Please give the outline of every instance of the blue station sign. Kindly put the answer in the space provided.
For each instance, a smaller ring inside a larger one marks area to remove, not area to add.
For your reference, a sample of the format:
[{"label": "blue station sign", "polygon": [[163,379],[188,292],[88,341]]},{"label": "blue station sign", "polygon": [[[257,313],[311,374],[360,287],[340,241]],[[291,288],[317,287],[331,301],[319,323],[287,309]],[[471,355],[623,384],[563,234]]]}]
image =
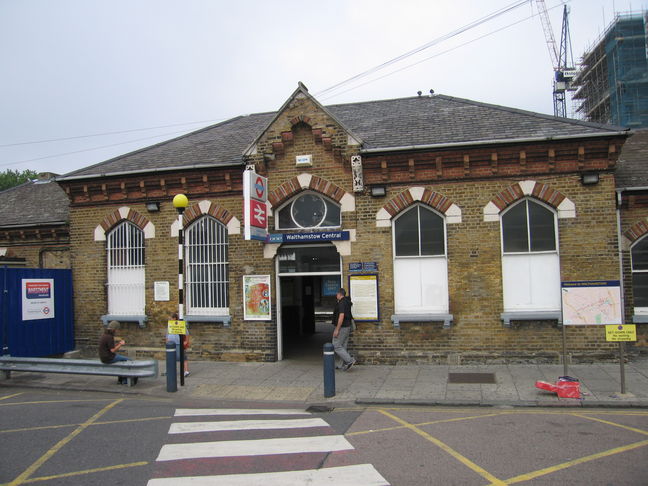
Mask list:
[{"label": "blue station sign", "polygon": [[349,240],[349,231],[324,231],[320,232],[296,233],[279,233],[269,234],[266,238],[264,242],[277,244],[286,243],[311,242],[334,241]]}]

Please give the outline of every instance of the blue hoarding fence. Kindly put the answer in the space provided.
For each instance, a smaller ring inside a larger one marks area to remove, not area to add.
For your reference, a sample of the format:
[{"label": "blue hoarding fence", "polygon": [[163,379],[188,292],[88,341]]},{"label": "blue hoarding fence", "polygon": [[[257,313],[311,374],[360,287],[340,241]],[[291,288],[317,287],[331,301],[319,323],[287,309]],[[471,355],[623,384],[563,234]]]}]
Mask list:
[{"label": "blue hoarding fence", "polygon": [[47,269],[28,269],[0,267],[0,336],[1,354],[7,354],[18,357],[40,357],[61,354],[74,349],[73,306],[72,277],[71,270]]}]

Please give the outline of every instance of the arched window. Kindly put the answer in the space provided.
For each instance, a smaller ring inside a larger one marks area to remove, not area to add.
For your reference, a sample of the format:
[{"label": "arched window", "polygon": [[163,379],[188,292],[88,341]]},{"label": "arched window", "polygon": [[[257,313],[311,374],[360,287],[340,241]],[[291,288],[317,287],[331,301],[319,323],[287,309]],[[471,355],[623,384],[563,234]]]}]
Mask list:
[{"label": "arched window", "polygon": [[145,257],[144,234],[140,228],[128,221],[123,221],[110,231],[107,236],[108,292],[108,313],[112,315],[144,315],[145,307]]},{"label": "arched window", "polygon": [[633,298],[634,314],[648,315],[648,235],[639,240],[632,246],[631,251],[632,278]]},{"label": "arched window", "polygon": [[395,313],[447,313],[449,309],[445,219],[436,212],[421,204],[416,204],[396,217],[393,224],[394,275]]},{"label": "arched window", "polygon": [[228,242],[228,234],[226,226],[209,216],[203,216],[191,224],[187,229],[185,235],[185,259],[186,265],[185,274],[187,315],[227,315],[229,311],[229,305]]},{"label": "arched window", "polygon": [[545,204],[529,199],[524,199],[501,213],[502,257],[504,297],[504,311],[551,311],[560,310],[560,269],[558,249],[558,238],[556,213]]},{"label": "arched window", "polygon": [[311,191],[307,191],[298,195],[278,209],[276,219],[276,229],[295,229],[318,228],[335,228],[341,226],[341,217],[340,206],[331,200],[317,193]]}]

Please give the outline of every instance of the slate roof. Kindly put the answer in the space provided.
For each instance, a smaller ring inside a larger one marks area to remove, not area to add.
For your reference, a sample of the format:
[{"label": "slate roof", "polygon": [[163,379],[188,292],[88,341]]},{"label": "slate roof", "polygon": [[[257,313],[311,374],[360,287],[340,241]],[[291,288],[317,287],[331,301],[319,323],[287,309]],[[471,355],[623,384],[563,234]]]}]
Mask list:
[{"label": "slate roof", "polygon": [[637,129],[632,136],[628,138],[623,146],[619,159],[619,164],[616,173],[616,184],[617,188],[629,188],[648,187],[648,129]]},{"label": "slate roof", "polygon": [[69,200],[62,188],[52,180],[44,181],[29,181],[18,186],[0,192],[0,227],[8,227],[27,226],[43,224],[64,223],[69,222]]},{"label": "slate roof", "polygon": [[[549,137],[605,135],[624,130],[624,128],[555,117],[542,114],[441,95],[436,95],[325,106],[330,113],[364,142],[362,149],[387,149],[396,147],[462,143]],[[63,177],[85,177],[118,173],[202,166],[235,165],[243,163],[242,153],[267,127],[278,113],[270,112],[237,117],[183,136],[146,148],[67,174]]]}]

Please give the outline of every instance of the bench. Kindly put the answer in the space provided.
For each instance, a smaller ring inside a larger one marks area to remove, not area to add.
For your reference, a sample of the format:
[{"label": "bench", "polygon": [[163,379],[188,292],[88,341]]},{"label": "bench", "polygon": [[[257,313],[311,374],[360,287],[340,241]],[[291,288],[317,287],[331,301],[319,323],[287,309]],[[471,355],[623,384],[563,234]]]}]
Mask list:
[{"label": "bench", "polygon": [[139,377],[158,377],[158,362],[154,360],[127,361],[110,364],[105,364],[98,360],[70,359],[42,358],[0,356],[0,370],[4,372],[7,379],[11,378],[11,372],[17,371],[26,372],[55,373],[86,375],[118,376],[125,377],[129,386],[134,386]]}]

